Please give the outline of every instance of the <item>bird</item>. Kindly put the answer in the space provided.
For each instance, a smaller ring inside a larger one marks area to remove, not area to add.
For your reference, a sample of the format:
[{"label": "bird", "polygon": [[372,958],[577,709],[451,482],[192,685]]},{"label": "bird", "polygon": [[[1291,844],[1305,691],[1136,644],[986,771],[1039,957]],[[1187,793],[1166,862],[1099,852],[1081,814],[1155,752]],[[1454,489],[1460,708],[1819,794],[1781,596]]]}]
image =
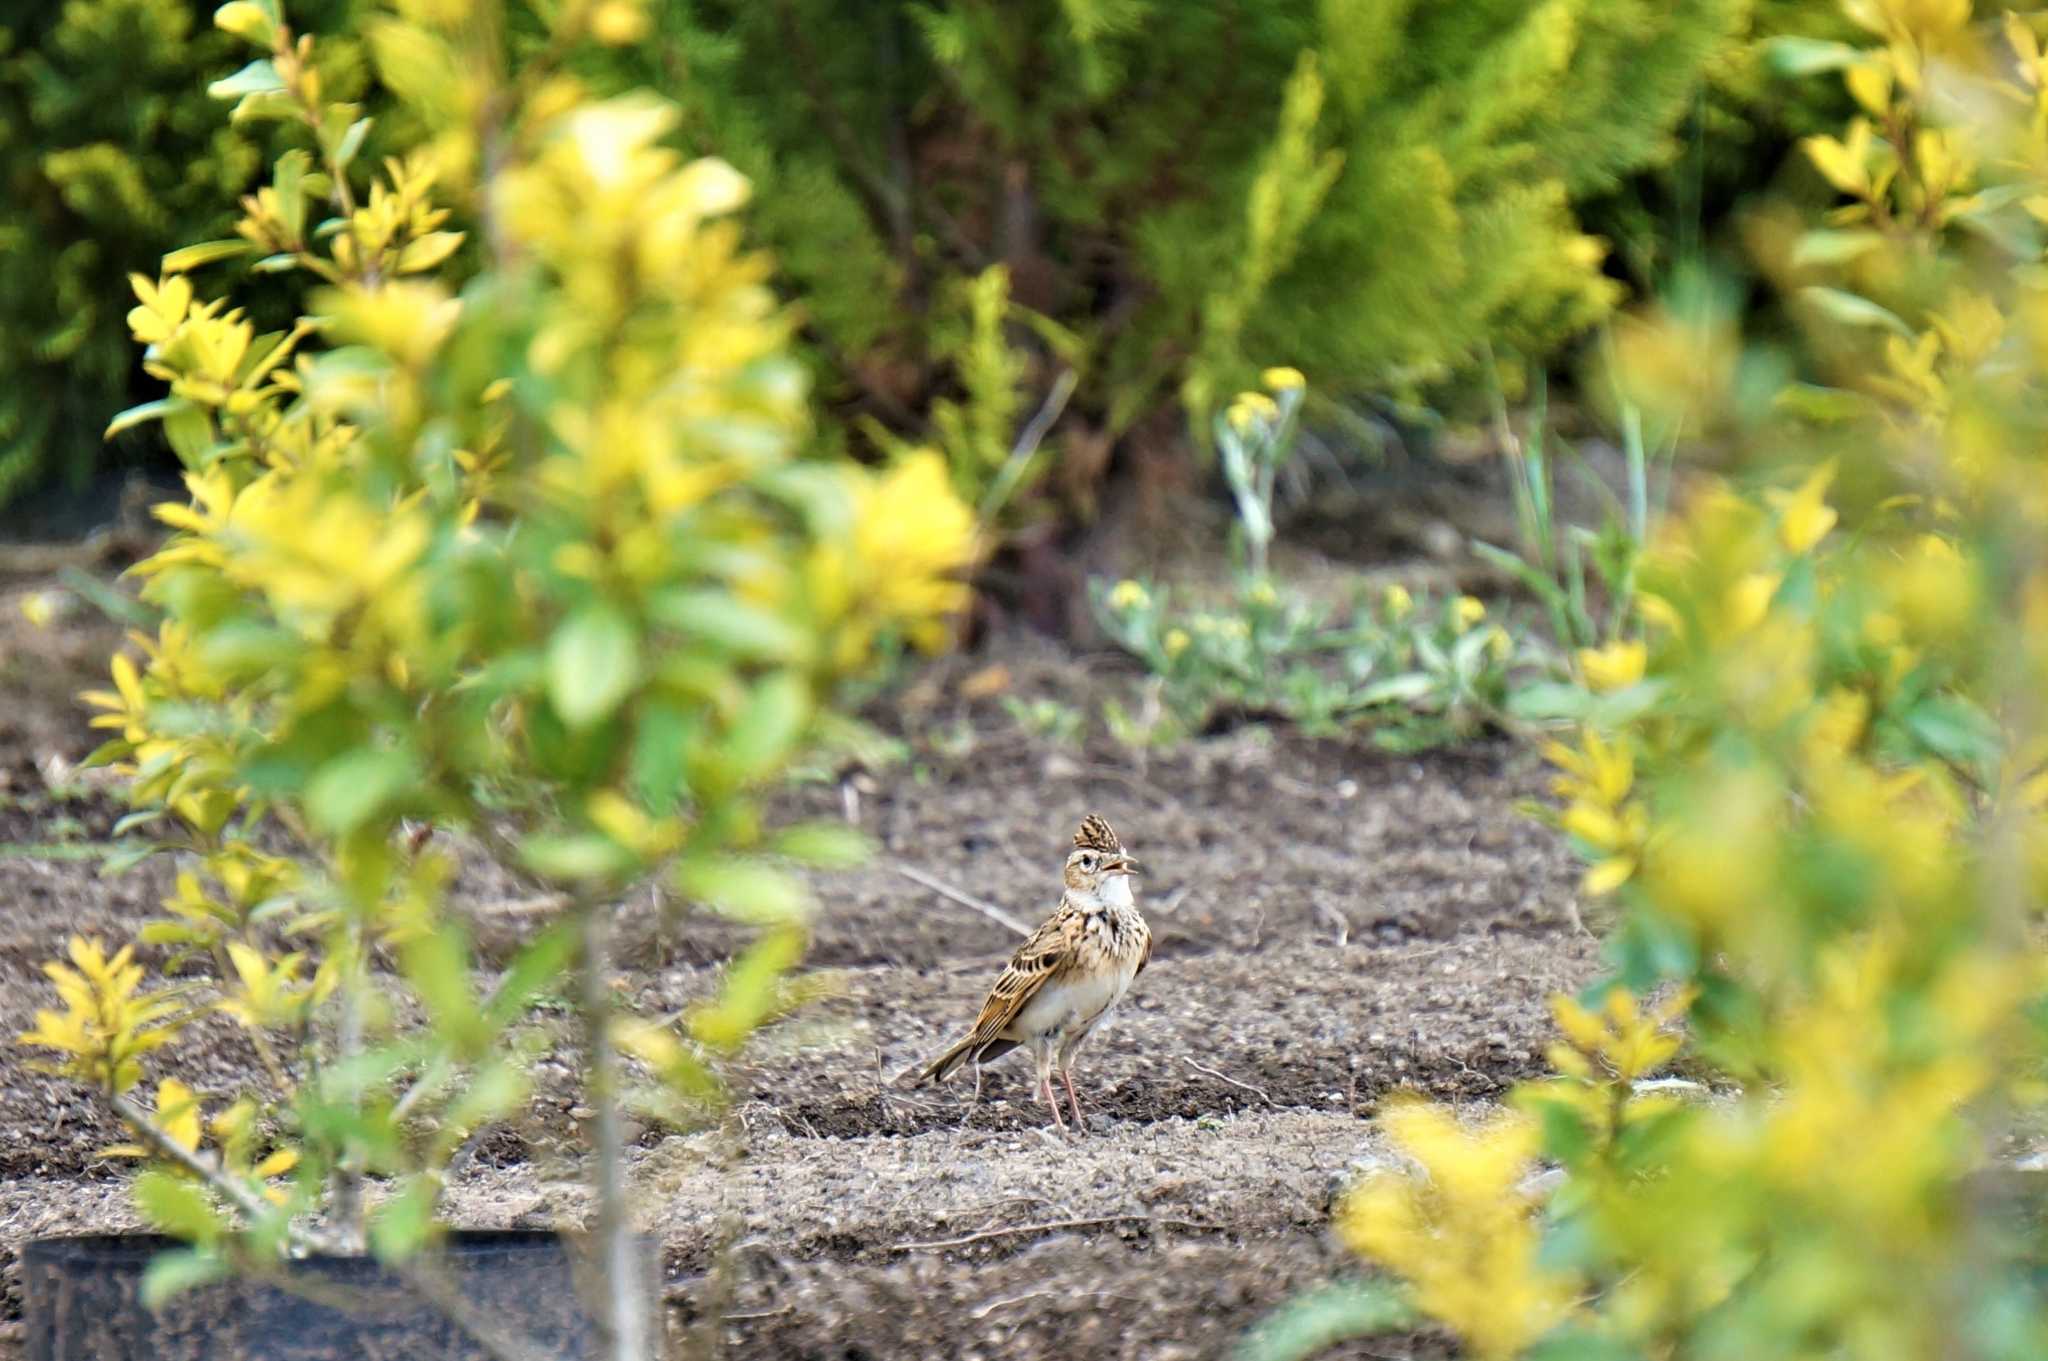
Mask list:
[{"label": "bird", "polygon": [[972,1030],[928,1064],[910,1085],[943,1082],[966,1063],[975,1065],[977,1101],[981,1093],[981,1066],[1021,1046],[1029,1048],[1036,1065],[1039,1098],[1049,1108],[1055,1128],[1067,1132],[1050,1080],[1055,1065],[1066,1088],[1075,1129],[1086,1129],[1070,1070],[1075,1054],[1149,963],[1153,934],[1136,906],[1131,883],[1139,868],[1104,817],[1091,813],[1080,823],[1064,866],[1064,891],[1059,905],[1014,954],[988,994]]}]

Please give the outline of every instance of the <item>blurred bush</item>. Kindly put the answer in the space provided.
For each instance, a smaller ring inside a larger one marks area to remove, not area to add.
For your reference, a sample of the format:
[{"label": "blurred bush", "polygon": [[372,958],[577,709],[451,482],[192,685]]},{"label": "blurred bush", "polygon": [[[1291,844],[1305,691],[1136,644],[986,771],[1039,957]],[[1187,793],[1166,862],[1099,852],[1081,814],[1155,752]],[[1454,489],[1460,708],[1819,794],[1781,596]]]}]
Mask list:
[{"label": "blurred bush", "polygon": [[[1571,204],[1672,153],[1670,131],[1744,21],[1740,0],[1488,0],[1447,6],[1380,0],[1171,6],[1144,0],[1032,0],[999,6],[708,1],[664,16],[693,138],[729,157],[764,189],[759,221],[799,296],[833,395],[900,434],[920,434],[934,403],[965,398],[995,415],[1003,444],[1072,367],[1080,382],[1053,442],[1061,462],[1053,484],[1084,501],[1114,441],[1183,402],[1201,439],[1213,407],[1255,377],[1258,361],[1294,363],[1331,395],[1424,391],[1495,349],[1537,358],[1606,314],[1620,290],[1603,272],[1604,245],[1581,231]],[[991,314],[989,269],[1002,267],[1002,329],[1017,357],[1004,374],[958,339]],[[1149,425],[1155,443],[1177,441],[1180,425]]]},{"label": "blurred bush", "polygon": [[[181,243],[226,235],[234,219],[234,203],[264,165],[264,143],[230,126],[228,107],[207,97],[205,85],[237,65],[233,41],[207,22],[208,8],[174,0],[73,0],[17,6],[0,25],[0,504],[49,478],[83,482],[102,461],[106,421],[149,384],[137,366],[124,319],[129,304],[125,276],[136,269],[154,274],[159,256]],[[360,50],[346,39],[322,53],[329,85],[345,98],[363,86]],[[345,27],[356,0],[322,0],[304,7],[307,25],[323,32]],[[260,294],[251,301],[272,320],[290,316],[279,297]]]},{"label": "blurred bush", "polygon": [[[2039,15],[1975,22],[1967,0],[1852,0],[1863,42],[1809,47],[1811,70],[1838,73],[1858,109],[1841,134],[1809,138],[1804,149],[1837,194],[1819,222],[1773,246],[1835,383],[1788,388],[1777,418],[1748,433],[1761,475],[1699,491],[1640,565],[1641,637],[1586,670],[1630,696],[1549,749],[1561,806],[1550,814],[1588,863],[1585,892],[1618,904],[1609,978],[1578,999],[1557,998],[1553,1077],[1520,1087],[1508,1115],[1476,1128],[1443,1111],[1396,1101],[1385,1129],[1413,1165],[1376,1170],[1345,1198],[1338,1231],[1399,1284],[1361,1287],[1341,1302],[1357,1329],[1434,1318],[1485,1358],[2030,1358],[2048,1354],[2048,1293],[2038,1152],[2048,1134],[2048,988],[2039,930],[2048,905],[2048,484],[2040,432],[2048,419],[2048,67]],[[1262,1359],[1303,1355],[1306,1315],[1278,1317],[1247,1349]],[[1685,1041],[1698,1082],[1657,1081]]]}]

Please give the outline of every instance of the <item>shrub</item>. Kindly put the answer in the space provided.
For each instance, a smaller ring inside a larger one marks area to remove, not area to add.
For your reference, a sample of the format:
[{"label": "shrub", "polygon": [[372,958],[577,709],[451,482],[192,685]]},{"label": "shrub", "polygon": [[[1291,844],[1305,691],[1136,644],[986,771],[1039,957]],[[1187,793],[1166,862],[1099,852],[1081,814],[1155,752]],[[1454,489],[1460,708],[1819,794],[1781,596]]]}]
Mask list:
[{"label": "shrub", "polygon": [[[629,38],[644,16],[619,0],[561,8],[547,43],[505,48],[499,9],[414,3],[367,30],[383,84],[422,123],[427,143],[373,170],[362,163],[363,111],[323,92],[311,49],[265,0],[224,5],[217,21],[260,54],[214,90],[297,131],[229,238],[176,253],[161,276],[135,278],[130,324],[166,394],[113,423],[160,422],[185,466],[191,501],[157,507],[175,533],[139,570],[165,622],[97,696],[141,823],[191,865],[144,942],[171,950],[177,986],[147,991],[131,951],[78,940],[53,972],[62,1003],[23,1038],[114,1104],[152,1163],[136,1184],[144,1215],[195,1245],[152,1277],[157,1291],[218,1271],[241,1253],[362,1246],[401,1263],[431,1243],[444,1168],[476,1130],[520,1106],[535,999],[567,991],[582,1019],[597,1215],[612,1288],[613,1356],[639,1356],[619,1146],[619,1106],[631,1098],[674,1120],[717,1106],[719,1060],[803,994],[792,978],[811,905],[794,863],[841,863],[861,850],[842,828],[764,828],[756,794],[829,727],[838,687],[903,641],[937,645],[962,596],[971,522],[930,453],[878,472],[796,456],[809,430],[801,372],[785,352],[789,328],[734,218],[749,188],[730,165],[665,148],[677,110],[650,94],[595,100],[557,62],[588,38]],[[656,880],[756,931],[717,992],[674,1024],[629,1019],[611,1001],[608,921],[625,893]],[[464,831],[563,910],[488,989],[475,983],[468,930],[445,896],[455,864],[407,821]],[[166,1075],[150,1108],[136,1097],[149,1070],[174,1058],[178,1024],[204,1007],[230,1015],[252,1035],[266,1072],[221,1112]],[[238,253],[314,281],[309,310],[287,331],[262,333],[227,298],[204,299],[196,273]],[[450,205],[481,224],[478,272],[460,277],[464,232]]]},{"label": "shrub", "polygon": [[[1641,569],[1649,703],[1554,747],[1562,827],[1589,863],[1586,891],[1618,900],[1612,978],[1581,999],[1557,1001],[1556,1077],[1522,1087],[1498,1126],[1480,1131],[1404,1109],[1388,1130],[1427,1170],[1376,1175],[1346,1199],[1339,1232],[1400,1282],[1343,1298],[1364,1325],[1422,1314],[1448,1325],[1480,1356],[2035,1356],[2048,1346],[2048,1304],[2039,1279],[2040,1197],[2004,1175],[2012,1147],[2039,1134],[2047,1038],[2037,925],[2048,898],[2048,500],[2042,464],[2041,192],[2048,151],[2048,71],[2031,18],[1977,28],[1966,4],[1849,5],[1874,42],[1833,54],[1866,117],[1808,150],[1846,200],[1804,244],[1805,259],[1882,290],[1883,302],[1842,287],[1808,297],[1845,386],[1793,394],[1806,419],[1761,432],[1800,451],[1758,488],[1715,487],[1699,497]],[[1682,1017],[1697,1068],[1724,1098],[1692,1103],[1644,1081],[1678,1051]],[[1255,1345],[1264,1356],[1298,1355],[1279,1323]],[[1540,1154],[1560,1169],[1547,1194],[1531,1177]],[[1635,1001],[1655,988],[1668,993],[1657,1012]]]},{"label": "shrub", "polygon": [[[181,243],[223,236],[233,223],[235,197],[249,186],[265,164],[262,141],[230,126],[227,107],[205,96],[204,81],[230,63],[234,40],[205,24],[199,10],[181,0],[70,0],[63,4],[24,5],[0,29],[0,324],[0,503],[54,476],[80,483],[103,458],[103,427],[146,383],[135,363],[123,317],[129,271],[155,272],[160,255]],[[329,87],[347,98],[362,84],[360,51],[346,39],[322,49]],[[336,27],[355,8],[348,0],[322,0],[302,16],[317,29]],[[275,292],[256,294],[257,305],[277,321],[290,315]]]},{"label": "shrub", "polygon": [[[1203,435],[1214,406],[1257,373],[1251,356],[1286,356],[1326,393],[1411,392],[1470,366],[1490,345],[1537,357],[1599,318],[1617,297],[1601,270],[1602,247],[1573,222],[1572,201],[1668,154],[1668,132],[1745,11],[1731,0],[1414,5],[1401,0],[1248,6],[1036,1],[1000,6],[879,6],[796,0],[770,5],[714,3],[674,10],[663,20],[691,75],[692,130],[765,187],[761,228],[780,252],[832,384],[827,390],[907,435],[931,401],[971,395],[1000,420],[999,448],[1069,367],[1080,382],[1061,429],[1066,483],[1086,488],[1103,448],[1178,397]],[[1024,395],[990,402],[989,367],[956,346],[959,282],[994,268],[1006,271],[1010,342],[1028,352],[998,383]],[[1046,339],[1044,318],[1072,345]]]}]

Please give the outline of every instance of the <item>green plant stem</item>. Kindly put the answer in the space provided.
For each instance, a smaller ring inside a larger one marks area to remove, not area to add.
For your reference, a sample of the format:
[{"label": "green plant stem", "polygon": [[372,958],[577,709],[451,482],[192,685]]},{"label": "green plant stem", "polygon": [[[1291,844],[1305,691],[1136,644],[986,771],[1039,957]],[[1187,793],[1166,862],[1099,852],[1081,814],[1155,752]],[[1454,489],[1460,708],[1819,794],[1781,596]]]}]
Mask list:
[{"label": "green plant stem", "polygon": [[[337,1058],[345,1063],[361,1052],[364,1044],[362,935],[360,923],[351,918],[345,932],[346,957],[341,987],[341,1014],[337,1035]],[[367,1239],[360,1149],[350,1144],[344,1146],[334,1172],[334,1217],[340,1233],[353,1252],[363,1252]]]},{"label": "green plant stem", "polygon": [[[108,1093],[111,1109],[142,1141],[164,1158],[212,1188],[249,1222],[275,1214],[277,1210],[243,1180],[230,1174],[215,1157],[184,1146],[159,1127],[151,1114],[119,1093]],[[349,1249],[337,1236],[293,1225],[286,1230],[286,1242],[300,1255],[311,1253],[342,1254]]]},{"label": "green plant stem", "polygon": [[597,1204],[596,1232],[607,1295],[602,1316],[607,1354],[613,1361],[650,1361],[649,1312],[625,1200],[622,1133],[618,1093],[618,1059],[611,1037],[612,1005],[610,990],[609,922],[605,909],[588,890],[580,890],[574,901],[583,943],[580,971],[586,1046],[585,1100],[593,1110],[593,1187]]}]

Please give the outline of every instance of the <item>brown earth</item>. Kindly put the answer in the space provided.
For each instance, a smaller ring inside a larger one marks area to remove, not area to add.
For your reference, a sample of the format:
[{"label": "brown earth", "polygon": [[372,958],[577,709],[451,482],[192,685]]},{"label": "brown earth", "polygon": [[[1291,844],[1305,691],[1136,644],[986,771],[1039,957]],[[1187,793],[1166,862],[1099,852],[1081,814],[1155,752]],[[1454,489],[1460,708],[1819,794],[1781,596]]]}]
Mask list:
[{"label": "brown earth", "polygon": [[[734,1357],[1219,1358],[1264,1313],[1303,1288],[1355,1270],[1326,1232],[1332,1191],[1377,1148],[1374,1107],[1403,1086],[1478,1104],[1541,1068],[1548,994],[1594,976],[1597,948],[1578,926],[1567,850],[1513,805],[1542,791],[1536,763],[1505,742],[1417,758],[1249,729],[1147,755],[1105,744],[1077,750],[1022,731],[993,698],[963,699],[962,682],[1000,660],[1014,692],[1080,703],[1123,679],[1115,662],[1015,638],[926,670],[883,723],[909,740],[910,759],[845,784],[808,783],[784,798],[784,812],[852,817],[881,843],[881,861],[817,883],[825,909],[811,961],[833,977],[835,994],[779,1028],[731,1075],[740,1100],[724,1131],[684,1135],[639,1128],[633,1156],[644,1224],[663,1242],[672,1324],[700,1340],[714,1332]],[[64,767],[91,747],[70,693],[99,679],[114,630],[81,609],[42,631],[21,623],[18,585],[0,587],[0,1038],[18,1034],[53,994],[37,969],[73,930],[125,938],[168,889],[168,865],[103,880],[85,849],[107,838],[118,807]],[[909,880],[904,865],[1034,921],[1051,906],[1066,836],[1086,811],[1104,812],[1153,871],[1140,893],[1157,933],[1153,965],[1080,1066],[1091,1132],[1065,1141],[1046,1131],[1022,1062],[995,1065],[979,1107],[967,1087],[900,1091],[889,1080],[966,1024],[1016,938],[1008,929]],[[23,1049],[0,1043],[0,1319],[19,1319],[18,1242],[40,1234],[133,1226],[118,1164],[95,1153],[120,1135],[85,1096],[26,1069]],[[585,1203],[572,1161],[573,1051],[541,1059],[541,1094],[529,1119],[479,1140],[456,1174],[449,1214],[466,1227],[574,1227]],[[634,949],[624,985],[649,1012],[672,1010],[712,986],[734,937],[714,924]],[[232,1094],[255,1065],[247,1046],[221,1025],[177,1049],[178,1073],[205,1094]],[[462,881],[473,910],[515,939],[526,926],[507,888],[479,865]],[[1330,1353],[1374,1358],[1447,1355],[1444,1339],[1421,1333]]]}]

